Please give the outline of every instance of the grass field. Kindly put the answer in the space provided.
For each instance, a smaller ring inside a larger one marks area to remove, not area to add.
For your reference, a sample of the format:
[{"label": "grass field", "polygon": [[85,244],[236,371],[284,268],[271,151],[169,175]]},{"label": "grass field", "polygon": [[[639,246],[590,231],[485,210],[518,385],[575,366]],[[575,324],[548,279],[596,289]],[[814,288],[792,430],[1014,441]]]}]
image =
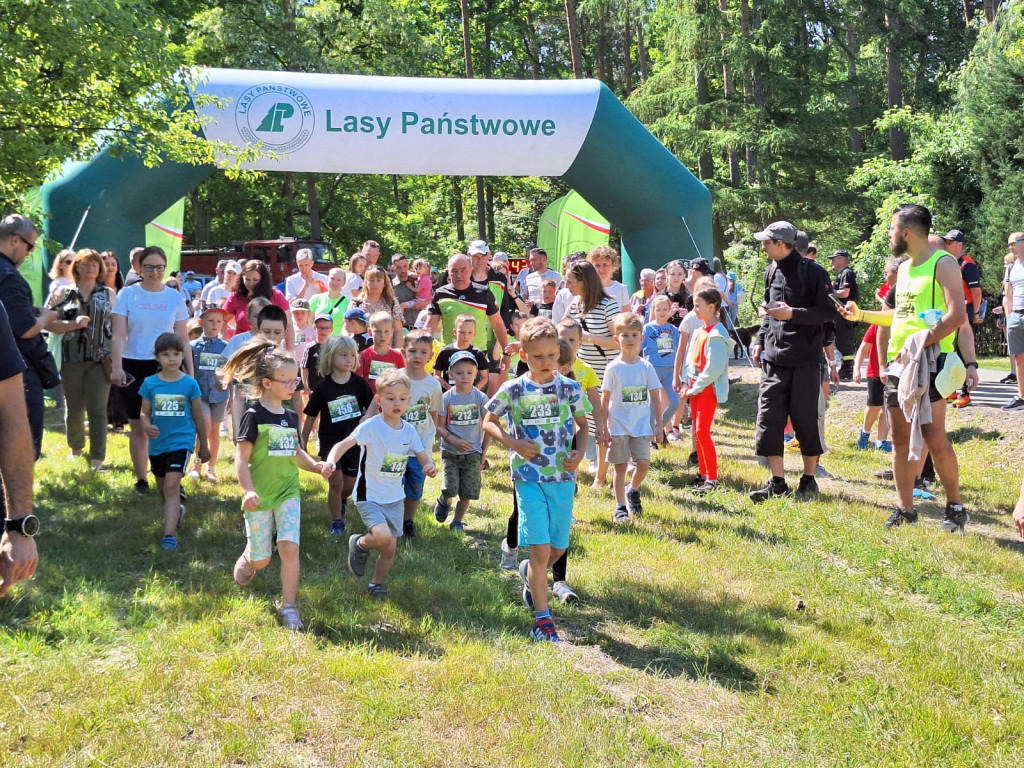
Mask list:
[{"label": "grass field", "polygon": [[[437,525],[425,504],[419,517],[420,537],[401,545],[386,602],[373,602],[344,569],[342,542],[327,535],[324,481],[305,474],[301,601],[308,632],[293,634],[277,626],[278,570],[273,564],[245,591],[233,584],[230,568],[244,544],[238,490],[222,458],[219,484],[187,483],[192,497],[177,553],[159,550],[160,501],[134,495],[125,437],[112,436],[108,473],[93,475],[68,458],[61,432],[49,431],[37,473],[37,507],[44,524],[39,574],[0,605],[0,764],[7,766],[501,766],[1021,766],[1024,755],[1024,567],[1008,514],[1020,484],[1023,431],[1004,414],[967,410],[949,416],[961,461],[965,499],[974,521],[965,537],[940,532],[941,500],[921,504],[922,524],[888,532],[881,527],[893,492],[873,476],[887,457],[852,447],[863,390],[843,392],[830,410],[828,467],[838,479],[822,482],[823,498],[805,505],[782,499],[754,507],[745,493],[765,477],[751,456],[755,387],[746,382],[720,410],[717,434],[726,491],[696,502],[684,490],[686,451],[675,446],[657,452],[645,496],[645,515],[628,528],[612,526],[610,495],[584,490],[579,495],[568,578],[582,598],[577,607],[554,606],[564,644],[533,645],[517,577],[498,568],[498,543],[510,506],[510,484],[494,450],[483,497],[470,513],[465,537]],[[437,480],[428,482],[427,499],[436,496]]]}]

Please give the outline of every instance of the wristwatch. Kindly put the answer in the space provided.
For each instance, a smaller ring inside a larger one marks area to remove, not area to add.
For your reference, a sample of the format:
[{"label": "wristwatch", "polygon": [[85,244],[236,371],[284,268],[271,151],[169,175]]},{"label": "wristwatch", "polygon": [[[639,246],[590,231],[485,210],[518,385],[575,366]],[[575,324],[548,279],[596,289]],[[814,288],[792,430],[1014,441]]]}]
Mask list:
[{"label": "wristwatch", "polygon": [[978,366],[977,362],[971,361],[972,362],[967,362],[964,364],[965,368],[974,366],[978,370]]},{"label": "wristwatch", "polygon": [[33,513],[19,518],[4,518],[4,530],[19,533],[27,537],[33,537],[38,533],[40,526],[38,518]]}]

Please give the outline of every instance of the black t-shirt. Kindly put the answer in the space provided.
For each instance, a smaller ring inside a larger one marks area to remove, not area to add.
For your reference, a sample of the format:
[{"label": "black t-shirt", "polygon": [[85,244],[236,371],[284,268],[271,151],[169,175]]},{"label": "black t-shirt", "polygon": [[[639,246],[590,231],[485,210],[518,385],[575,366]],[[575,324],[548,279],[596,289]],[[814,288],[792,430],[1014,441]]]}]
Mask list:
[{"label": "black t-shirt", "polygon": [[667,289],[660,291],[657,295],[663,295],[668,297],[670,301],[678,305],[680,310],[671,314],[668,321],[672,326],[679,327],[687,310],[692,308],[692,300],[688,291],[685,286],[681,286],[679,291],[671,292]]},{"label": "black t-shirt", "polygon": [[431,316],[441,316],[442,339],[449,343],[453,342],[456,320],[459,315],[467,314],[475,318],[476,325],[476,335],[473,340],[473,345],[480,349],[488,348],[488,335],[490,331],[490,317],[500,313],[493,294],[489,288],[480,284],[471,282],[465,290],[458,290],[450,283],[440,287],[435,292],[428,311]]},{"label": "black t-shirt", "polygon": [[302,369],[306,370],[309,390],[312,391],[323,378],[319,372],[319,361],[321,346],[320,342],[314,342],[306,347],[300,364]]},{"label": "black t-shirt", "polygon": [[48,354],[45,338],[41,332],[29,338],[22,338],[23,334],[36,325],[37,317],[32,301],[32,293],[29,284],[5,254],[0,253],[0,302],[5,308],[11,333],[13,335],[16,347],[25,363],[40,359]]},{"label": "black t-shirt", "polygon": [[833,287],[837,291],[844,288],[849,288],[851,293],[842,301],[846,302],[851,301],[859,303],[859,289],[856,274],[852,268],[846,267],[838,273]]},{"label": "black t-shirt", "polygon": [[[450,366],[449,365],[450,358],[459,350],[454,343],[441,348],[433,364],[433,369],[449,386],[453,385],[448,376]],[[489,364],[488,356],[480,350],[472,346],[465,350],[473,354],[477,361],[478,371],[487,371]]]},{"label": "black t-shirt", "polygon": [[544,317],[548,319],[553,319],[553,310],[554,302],[550,303],[543,303],[537,304],[531,307],[531,315]]},{"label": "black t-shirt", "polygon": [[372,338],[368,332],[363,332],[365,333],[357,334],[352,337],[356,343],[360,353],[373,346],[373,342]]},{"label": "black t-shirt", "polygon": [[333,446],[342,441],[352,433],[373,401],[373,395],[367,382],[361,377],[353,373],[345,384],[339,384],[330,376],[323,378],[311,392],[308,403],[303,410],[304,414],[312,418],[320,416],[318,430],[320,455],[325,456]]},{"label": "black t-shirt", "polygon": [[0,380],[5,380],[24,372],[26,366],[17,348],[11,329],[7,313],[2,303],[0,303]]}]

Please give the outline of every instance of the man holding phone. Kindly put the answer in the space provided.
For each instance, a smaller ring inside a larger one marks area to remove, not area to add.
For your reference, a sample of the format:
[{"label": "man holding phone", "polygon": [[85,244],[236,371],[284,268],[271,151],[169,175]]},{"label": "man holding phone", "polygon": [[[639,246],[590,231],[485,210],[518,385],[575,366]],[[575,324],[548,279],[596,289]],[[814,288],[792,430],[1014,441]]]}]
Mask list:
[{"label": "man holding phone", "polygon": [[[832,268],[837,274],[833,286],[836,304],[841,307],[849,301],[860,303],[859,291],[856,273],[849,265],[850,255],[846,250],[835,250],[830,258]],[[854,331],[856,323],[837,314],[835,321],[835,344],[842,357],[842,363],[839,374],[840,381],[851,381],[853,377],[853,366],[856,350]]]}]

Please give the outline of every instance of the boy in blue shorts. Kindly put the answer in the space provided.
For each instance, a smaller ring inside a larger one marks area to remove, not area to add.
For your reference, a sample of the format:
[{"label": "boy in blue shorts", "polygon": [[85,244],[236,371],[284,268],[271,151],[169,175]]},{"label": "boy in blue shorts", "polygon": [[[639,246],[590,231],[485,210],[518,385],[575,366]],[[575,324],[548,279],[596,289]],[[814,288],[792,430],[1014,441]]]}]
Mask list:
[{"label": "boy in blue shorts", "polygon": [[[521,354],[529,369],[523,376],[503,383],[487,406],[483,430],[509,449],[512,477],[519,510],[519,544],[530,547],[530,558],[519,567],[524,580],[523,599],[534,611],[534,626],[530,634],[533,640],[558,642],[559,638],[548,607],[547,571],[568,547],[575,490],[575,471],[585,451],[588,434],[586,415],[592,409],[579,384],[559,374],[559,340],[555,325],[549,319],[537,317],[527,321],[520,330]],[[505,416],[509,430],[502,429],[500,418]],[[571,448],[574,432],[578,446]]]}]

